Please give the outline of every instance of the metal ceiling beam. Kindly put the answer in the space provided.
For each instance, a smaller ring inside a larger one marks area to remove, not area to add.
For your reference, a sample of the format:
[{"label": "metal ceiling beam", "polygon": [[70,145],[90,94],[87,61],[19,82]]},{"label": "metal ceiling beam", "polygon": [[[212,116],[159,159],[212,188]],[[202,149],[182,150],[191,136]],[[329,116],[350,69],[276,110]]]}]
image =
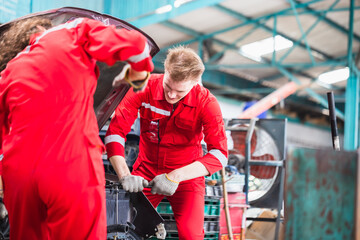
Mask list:
[{"label": "metal ceiling beam", "polygon": [[[130,23],[139,28],[140,28],[153,24],[159,23],[189,12],[202,8],[212,6],[219,3],[223,1],[224,0],[195,0],[197,1],[192,1],[184,4],[177,8],[173,7],[171,11],[165,13],[159,14],[153,13],[155,14],[149,14],[144,16],[140,16],[139,18],[129,21]],[[175,0],[171,0],[171,5],[174,6],[174,4]]]},{"label": "metal ceiling beam", "polygon": [[[305,91],[310,95],[308,96],[312,97],[325,108],[328,108],[328,103],[326,99],[309,88],[305,88],[304,91]],[[291,81],[293,81],[298,84],[301,85],[301,82],[293,75],[285,69],[280,66],[278,68],[280,72],[284,74],[284,76],[288,77]],[[344,113],[342,113],[339,109],[335,108],[336,114],[337,116],[343,120],[344,120]]]},{"label": "metal ceiling beam", "polygon": [[308,51],[310,59],[313,64],[315,63],[315,60],[312,53],[311,52],[310,47],[307,40],[306,35],[303,29],[298,15],[297,12],[294,1],[293,0],[289,0],[291,7],[293,11],[299,28],[302,35],[301,39],[304,39],[306,50]]},{"label": "metal ceiling beam", "polygon": [[[312,9],[312,11],[311,12],[306,10],[307,9],[303,9],[297,13],[300,15],[312,15],[317,14],[321,15],[328,12],[349,12],[350,8],[343,7],[341,8],[332,9],[331,11],[327,10],[322,10]],[[290,13],[283,13],[282,16],[292,16],[295,14],[288,12]],[[354,7],[354,10],[360,10],[360,6],[356,6],[358,7]]]},{"label": "metal ceiling beam", "polygon": [[236,89],[232,88],[228,87],[230,88],[214,89],[212,89],[211,92],[216,95],[224,95],[237,94],[241,95],[246,94],[256,93],[257,94],[268,94],[274,91],[276,89],[270,88],[246,88]]},{"label": "metal ceiling beam", "polygon": [[208,59],[207,63],[212,63],[222,55],[228,50],[233,49],[237,49],[237,48],[236,44],[244,39],[253,33],[253,32],[258,28],[254,26],[253,28],[238,38],[230,44],[229,43],[226,47],[225,45],[222,51],[220,51],[210,58]]},{"label": "metal ceiling beam", "polygon": [[[262,68],[267,67],[275,67],[287,77],[291,80],[296,82],[299,84],[301,84],[299,80],[297,80],[297,78],[291,74],[291,70],[287,69],[286,69],[281,65],[282,66],[278,65],[275,66],[268,62],[264,62],[262,65],[262,67]],[[317,100],[323,107],[327,107],[327,100],[312,90],[310,89],[306,89],[305,91],[313,98]],[[343,119],[344,117],[342,112],[337,109],[336,108],[336,112],[339,117]],[[204,75],[212,68],[211,65],[206,65],[207,71],[205,71]],[[214,64],[215,68],[223,67],[225,66],[219,65],[215,65]],[[220,81],[221,84],[224,85],[224,82]],[[299,63],[298,65],[297,63],[297,67],[300,67]],[[314,64],[312,64],[310,66],[314,67]],[[257,65],[261,65],[261,64],[256,64],[253,66]],[[235,86],[232,84],[228,86]],[[242,65],[237,65],[237,67],[240,66]],[[239,82],[240,81],[237,81],[237,85]],[[212,81],[210,82],[213,82],[213,80],[211,77]],[[248,58],[249,57],[245,56],[243,57],[247,57]],[[220,73],[218,72],[217,72],[218,74]],[[202,35],[201,38],[203,37]]]},{"label": "metal ceiling beam", "polygon": [[[274,34],[275,30],[270,28],[265,25],[265,21],[266,21],[271,17],[275,17],[280,14],[285,13],[290,10],[294,11],[299,8],[303,8],[309,5],[319,1],[309,1],[309,2],[296,5],[294,3],[291,8],[280,11],[276,13],[271,14],[254,19],[246,18],[245,22],[232,26],[231,27],[206,34],[201,34],[195,31],[187,29],[181,26],[181,31],[196,37],[190,40],[184,41],[177,44],[189,44],[197,41],[201,43],[201,41],[208,38],[213,38],[217,35],[249,24],[253,24],[261,26]],[[330,62],[314,63],[300,63],[284,65],[275,64],[268,61],[264,59],[260,64],[255,64],[251,66],[256,67],[276,67],[283,75],[287,77],[292,81],[296,82],[300,85],[300,81],[290,72],[293,70],[288,68],[299,68],[319,66],[327,65],[336,65],[343,64],[343,61],[333,60]],[[306,92],[314,99],[320,103],[323,107],[327,107],[327,100],[315,92],[311,89],[305,89]],[[209,72],[213,69],[221,67],[230,67],[225,65],[221,66],[212,66],[207,64],[207,72]],[[223,77],[217,78],[219,79],[213,81],[213,73],[211,79],[212,79],[211,83],[216,83],[216,81],[222,85],[224,85]],[[232,49],[236,49],[236,44],[221,43],[227,48]],[[337,115],[343,119],[344,117],[343,113],[336,108]],[[327,55],[328,54],[322,53],[326,59],[332,59],[332,57]],[[239,81],[236,81],[235,83],[227,83],[235,87],[236,83],[239,84]],[[302,46],[309,50],[314,51],[310,47],[305,45]],[[221,76],[223,73],[212,71]],[[247,68],[251,65],[243,65],[242,68],[247,67]],[[215,6],[217,7],[225,9],[224,7],[220,6]],[[240,13],[235,13],[239,17]],[[305,35],[303,30],[302,32],[304,36]],[[299,20],[296,21],[300,24]],[[168,24],[174,24],[172,23],[165,23]],[[317,51],[320,53],[322,51]],[[239,87],[243,88],[244,86]]]},{"label": "metal ceiling beam", "polygon": [[[328,64],[330,68],[334,68],[337,66],[345,66],[347,62],[347,60],[346,60],[348,56],[346,55],[335,59],[335,63],[330,60],[326,63],[324,63],[324,66],[328,66]],[[310,68],[312,68],[315,66],[310,65],[306,66],[307,65],[303,65],[298,68],[296,68],[293,66],[294,68],[292,72],[294,73],[292,74],[301,74],[301,71],[305,69],[306,70]],[[265,78],[267,79],[261,79],[258,81],[265,80],[275,80],[279,78],[283,77],[283,74],[274,74],[274,75],[267,77]],[[317,63],[317,66],[314,67],[323,67],[321,65],[321,64],[322,63]],[[312,76],[308,76],[308,78],[313,78],[311,79],[315,80]],[[339,64],[341,65],[338,65]]]},{"label": "metal ceiling beam", "polygon": [[[306,42],[306,47],[309,53],[309,54],[313,64],[315,61],[312,54],[309,49],[306,39],[306,37],[315,27],[319,23],[325,18],[326,14],[322,14],[324,15],[318,17],[315,23],[314,23],[309,27],[305,33],[303,31],[301,38],[297,40],[289,50],[280,58],[278,62],[283,62],[283,61],[301,42],[304,38],[305,44]],[[330,6],[329,10],[333,9],[337,4],[340,0],[335,0],[335,2]],[[301,26],[300,22],[298,18],[298,13],[297,15],[296,9],[294,9],[294,13],[297,19],[299,26]],[[291,1],[293,7],[293,1]]]},{"label": "metal ceiling beam", "polygon": [[[250,24],[257,23],[264,21],[266,21],[271,18],[275,14],[268,14],[270,15],[263,16],[253,19],[248,19],[246,22],[234,25],[224,29],[201,35],[201,39],[199,39],[199,37],[181,42],[180,42],[176,44],[181,44],[186,45],[198,41],[202,39],[212,38],[217,35],[223,33],[233,30],[237,28],[245,26]],[[306,3],[304,3],[296,5],[296,8],[303,8],[309,5],[323,0],[313,0]],[[285,9],[276,13],[276,14],[280,14],[289,10],[291,10],[291,8],[287,9]],[[172,47],[172,45],[161,49],[166,50],[171,47]],[[230,44],[226,43],[224,44],[228,45]],[[321,53],[320,50],[319,53]]]},{"label": "metal ceiling beam", "polygon": [[[270,63],[255,63],[253,64],[206,64],[206,67],[213,70],[218,69],[224,68],[235,69],[247,69],[268,68],[276,68],[276,64],[275,66]],[[346,63],[346,61],[330,60],[329,61],[319,62],[314,63],[316,64],[308,63],[290,63],[286,64],[282,63],[281,66],[287,68],[300,68],[304,69],[305,68],[307,69],[315,67],[332,66],[344,66]]]},{"label": "metal ceiling beam", "polygon": [[[196,42],[207,39],[211,39],[216,43],[220,45],[225,47],[229,47],[229,44],[220,40],[206,36],[206,35],[188,28],[173,22],[169,21],[165,21],[160,23],[165,26],[166,26],[186,34],[193,37],[192,39],[180,42],[173,45],[170,45],[166,47],[161,48],[159,52],[166,52],[167,50],[175,45],[188,45],[193,43]],[[232,47],[232,49],[237,49],[234,47]]]},{"label": "metal ceiling beam", "polygon": [[[347,35],[349,30],[345,28],[339,24],[330,19],[326,17],[325,16],[324,21],[334,28]],[[304,8],[307,10],[305,11],[307,11],[315,16],[320,17],[325,14],[329,12],[330,11],[326,11],[322,13],[317,12],[317,11],[312,8],[308,6]],[[354,33],[353,37],[358,41],[360,41],[360,36]],[[355,10],[355,5],[351,8],[346,9],[349,11],[353,11]],[[302,3],[301,2],[297,0],[293,0],[298,4]],[[360,8],[360,6],[359,5],[356,9],[359,10]]]},{"label": "metal ceiling beam", "polygon": [[[250,24],[253,24],[257,26],[270,33],[273,33],[273,29],[264,24],[266,23],[264,22],[259,21],[265,17],[262,17],[255,19],[250,18],[238,12],[236,12],[230,9],[220,5],[215,5],[214,7],[238,19],[242,21],[247,22]],[[332,59],[332,56],[331,56],[324,52],[320,50],[313,48],[310,49],[314,51],[319,54],[324,58],[328,59]],[[284,33],[280,32],[277,32],[277,34],[295,43],[297,40]],[[275,18],[278,16],[281,16],[285,10],[283,10],[276,13],[271,14],[267,15],[266,19]],[[299,43],[299,46],[305,49],[306,49],[306,45],[302,43]],[[291,8],[286,10],[286,11],[290,11],[292,9]]]},{"label": "metal ceiling beam", "polygon": [[[327,102],[324,98],[312,90],[313,89],[306,88],[305,90],[309,95],[315,99],[322,105],[326,108],[328,103]],[[280,67],[277,63],[277,67],[280,72],[281,72],[291,80],[296,82],[300,85],[300,81],[298,81],[296,77],[291,74],[287,69],[284,69],[284,64],[280,64],[282,65]],[[290,3],[295,16],[302,34],[302,39],[306,36],[303,30],[299,19],[296,11],[296,7],[293,1],[291,0]],[[316,63],[315,62],[313,57],[311,53],[311,49],[305,38],[305,46],[310,55],[311,61],[312,59],[312,64],[308,64],[310,68],[311,67],[314,67]],[[340,118],[344,119],[344,114],[337,109],[336,109],[336,113]],[[337,4],[337,0],[331,7],[331,9]],[[291,66],[292,67],[300,67],[299,63],[295,66]],[[267,64],[260,64],[265,67],[266,67]],[[216,67],[225,67],[220,65]],[[334,63],[339,65],[339,62]],[[274,60],[274,56],[273,54],[273,58]],[[321,16],[320,19],[322,18]]]},{"label": "metal ceiling beam", "polygon": [[201,34],[201,33],[191,29],[178,24],[170,21],[163,21],[165,22],[161,22],[161,24],[170,28],[178,31],[193,37],[197,38],[202,36],[204,34]]}]

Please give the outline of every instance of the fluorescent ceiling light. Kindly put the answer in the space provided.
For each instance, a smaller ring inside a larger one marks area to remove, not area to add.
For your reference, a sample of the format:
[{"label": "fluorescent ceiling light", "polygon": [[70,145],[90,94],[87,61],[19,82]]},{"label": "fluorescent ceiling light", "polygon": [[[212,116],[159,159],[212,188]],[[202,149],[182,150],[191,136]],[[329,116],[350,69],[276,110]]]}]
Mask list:
[{"label": "fluorescent ceiling light", "polygon": [[168,4],[170,5],[166,5],[159,8],[155,10],[155,13],[158,14],[162,14],[168,12],[172,10],[172,5]]},{"label": "fluorescent ceiling light", "polygon": [[247,55],[253,56],[257,58],[261,57],[263,55],[271,53],[275,50],[276,51],[277,51],[289,48],[293,46],[293,42],[279,35],[274,36],[276,37],[272,37],[255,42],[242,46],[240,49],[241,52],[246,54]]},{"label": "fluorescent ceiling light", "polygon": [[191,2],[193,0],[175,0],[174,5],[175,8],[177,8],[184,4],[188,2]]},{"label": "fluorescent ceiling light", "polygon": [[347,80],[349,76],[349,68],[347,67],[345,68],[327,72],[320,75],[319,74],[318,81],[328,84],[333,84],[342,81]]}]

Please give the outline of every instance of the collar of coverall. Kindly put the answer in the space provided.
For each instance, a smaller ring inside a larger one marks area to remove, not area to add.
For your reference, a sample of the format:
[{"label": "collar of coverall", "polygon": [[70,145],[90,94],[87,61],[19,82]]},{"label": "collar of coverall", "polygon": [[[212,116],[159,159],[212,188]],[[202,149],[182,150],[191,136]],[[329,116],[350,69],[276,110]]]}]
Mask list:
[{"label": "collar of coverall", "polygon": [[[181,102],[186,105],[192,107],[196,107],[197,105],[197,100],[196,102],[197,97],[195,89],[196,88],[200,87],[199,83],[198,85],[197,83],[186,96],[178,102]],[[154,97],[153,95],[154,100],[164,100],[166,101],[164,94],[163,84],[163,79],[164,75],[162,73],[161,77],[161,81],[160,79],[161,84],[157,84],[156,88],[154,92]]]}]

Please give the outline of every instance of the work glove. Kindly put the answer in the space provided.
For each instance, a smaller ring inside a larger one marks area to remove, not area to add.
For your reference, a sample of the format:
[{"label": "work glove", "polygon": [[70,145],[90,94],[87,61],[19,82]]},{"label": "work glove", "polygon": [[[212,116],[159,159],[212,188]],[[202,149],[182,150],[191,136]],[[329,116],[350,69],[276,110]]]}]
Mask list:
[{"label": "work glove", "polygon": [[152,185],[151,193],[153,194],[157,194],[169,196],[173,195],[178,187],[179,183],[172,180],[168,178],[169,177],[165,174],[160,174],[162,175],[157,175],[150,183],[150,185]]},{"label": "work glove", "polygon": [[120,182],[124,190],[128,191],[129,192],[139,192],[143,191],[144,187],[147,187],[149,184],[147,180],[142,177],[134,175],[129,175],[120,179]]},{"label": "work glove", "polygon": [[117,87],[121,85],[124,82],[128,83],[132,88],[133,86],[133,91],[136,92],[143,89],[146,85],[150,77],[150,72],[142,71],[136,71],[132,69],[131,68],[130,64],[126,64],[123,68],[121,72],[114,78],[112,85],[113,87]]},{"label": "work glove", "polygon": [[131,67],[130,64],[126,64],[122,69],[122,70],[114,79],[112,83],[113,88],[114,87],[116,87],[120,86],[120,85],[125,78],[128,77],[130,70]]},{"label": "work glove", "polygon": [[8,214],[7,210],[5,206],[2,201],[1,199],[0,204],[0,221],[4,219]]}]

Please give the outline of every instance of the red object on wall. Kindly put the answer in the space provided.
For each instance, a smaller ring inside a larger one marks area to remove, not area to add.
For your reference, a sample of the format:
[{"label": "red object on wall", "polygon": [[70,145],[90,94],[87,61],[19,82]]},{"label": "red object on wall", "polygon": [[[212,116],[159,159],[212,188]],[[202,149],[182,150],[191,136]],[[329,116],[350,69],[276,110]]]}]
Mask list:
[{"label": "red object on wall", "polygon": [[[234,240],[237,239],[243,239],[240,237],[245,235],[244,231],[245,227],[244,220],[244,212],[248,206],[247,204],[246,206],[246,197],[245,193],[239,192],[237,193],[228,193],[228,199],[230,215]],[[220,204],[220,233],[219,239],[224,240],[225,240],[229,239],[228,234],[226,222],[226,219],[224,207],[224,201],[222,197]]]},{"label": "red object on wall", "polygon": [[238,116],[238,118],[243,119],[249,119],[257,117],[260,114],[269,109],[283,99],[287,98],[290,95],[297,91],[299,87],[299,85],[294,82],[289,82],[284,85],[265,97],[247,109]]}]

